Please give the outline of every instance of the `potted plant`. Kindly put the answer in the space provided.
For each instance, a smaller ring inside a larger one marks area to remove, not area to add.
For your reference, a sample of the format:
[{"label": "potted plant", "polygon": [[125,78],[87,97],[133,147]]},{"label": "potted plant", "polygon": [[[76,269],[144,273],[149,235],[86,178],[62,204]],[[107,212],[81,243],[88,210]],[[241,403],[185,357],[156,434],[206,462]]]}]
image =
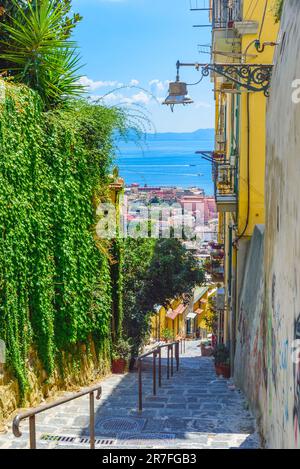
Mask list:
[{"label": "potted plant", "polygon": [[220,267],[221,263],[220,264],[220,260],[212,260],[212,265],[211,263],[212,268],[216,268]]},{"label": "potted plant", "polygon": [[204,340],[206,341],[202,341],[201,346],[201,356],[204,357],[208,357],[212,356],[213,352],[213,350],[209,341],[210,340]]},{"label": "potted plant", "polygon": [[215,367],[216,373],[219,377],[219,375],[223,375],[224,378],[230,378],[230,360],[229,351],[227,347],[223,344],[218,344],[215,348],[214,353]]},{"label": "potted plant", "polygon": [[165,328],[164,330],[163,328],[162,335],[162,339],[166,342],[167,342],[173,339],[173,333],[169,328]]},{"label": "potted plant", "polygon": [[112,356],[112,372],[116,374],[123,374],[125,371],[126,366],[131,354],[131,351],[132,347],[129,341],[122,339],[118,339],[118,340],[114,345],[113,343]]},{"label": "potted plant", "polygon": [[212,262],[208,260],[206,260],[203,265],[203,268],[207,271],[209,271],[212,267]]},{"label": "potted plant", "polygon": [[219,250],[215,250],[211,251],[211,256],[215,259],[223,259],[224,257],[224,250],[220,249]]}]

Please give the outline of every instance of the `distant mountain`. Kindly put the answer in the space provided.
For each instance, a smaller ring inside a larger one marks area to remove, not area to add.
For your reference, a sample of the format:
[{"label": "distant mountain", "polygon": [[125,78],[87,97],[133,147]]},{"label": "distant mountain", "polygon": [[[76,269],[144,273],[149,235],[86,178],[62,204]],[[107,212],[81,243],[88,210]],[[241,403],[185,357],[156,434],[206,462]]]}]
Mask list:
[{"label": "distant mountain", "polygon": [[188,133],[179,133],[171,132],[165,133],[147,134],[147,140],[151,141],[156,140],[162,141],[163,140],[198,140],[213,139],[214,135],[214,129],[199,129],[195,131]]},{"label": "distant mountain", "polygon": [[[149,133],[145,134],[146,141],[166,141],[170,140],[174,141],[193,140],[213,140],[214,136],[214,129],[199,129],[195,131],[188,133],[178,133],[174,132],[160,133]],[[128,135],[128,139],[131,140],[131,139],[136,140],[136,135],[133,131],[129,131]],[[118,140],[118,135],[117,138]]]}]

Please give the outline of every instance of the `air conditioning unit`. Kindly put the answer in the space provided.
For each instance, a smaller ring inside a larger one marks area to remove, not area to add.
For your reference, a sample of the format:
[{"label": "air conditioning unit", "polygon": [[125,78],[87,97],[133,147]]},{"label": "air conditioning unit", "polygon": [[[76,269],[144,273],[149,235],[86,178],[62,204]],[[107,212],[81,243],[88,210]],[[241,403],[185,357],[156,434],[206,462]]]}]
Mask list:
[{"label": "air conditioning unit", "polygon": [[212,55],[212,59],[214,63],[232,63],[240,61],[241,53],[241,38],[237,36],[237,35],[234,29],[221,28],[213,30],[213,40]]},{"label": "air conditioning unit", "polygon": [[215,301],[216,308],[217,310],[221,311],[225,309],[225,292],[224,288],[218,288],[217,293],[215,299],[216,297],[216,303]]},{"label": "air conditioning unit", "polygon": [[259,27],[259,23],[256,21],[235,21],[234,24],[234,28],[240,36],[247,35],[256,35],[258,32]]}]

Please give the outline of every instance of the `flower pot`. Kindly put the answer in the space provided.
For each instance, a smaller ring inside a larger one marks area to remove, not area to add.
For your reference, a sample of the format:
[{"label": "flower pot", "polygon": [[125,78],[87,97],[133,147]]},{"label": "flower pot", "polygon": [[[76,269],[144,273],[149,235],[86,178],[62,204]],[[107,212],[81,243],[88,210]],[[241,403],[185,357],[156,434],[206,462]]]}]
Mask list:
[{"label": "flower pot", "polygon": [[215,370],[217,375],[220,376],[222,375],[224,378],[229,379],[230,377],[230,365],[224,364],[215,364]]},{"label": "flower pot", "polygon": [[117,374],[124,374],[126,365],[126,360],[120,358],[112,361],[112,373]]},{"label": "flower pot", "polygon": [[221,367],[221,371],[224,378],[229,379],[230,377],[230,366],[231,365],[223,364],[219,367]]},{"label": "flower pot", "polygon": [[130,360],[129,365],[129,371],[131,371],[131,372],[136,370],[137,368],[137,363],[136,358],[132,357]]},{"label": "flower pot", "polygon": [[215,363],[215,369],[217,376],[221,376],[222,374],[222,369],[221,365],[216,365]]},{"label": "flower pot", "polygon": [[201,355],[204,357],[208,357],[212,356],[213,352],[213,348],[210,346],[201,346]]}]

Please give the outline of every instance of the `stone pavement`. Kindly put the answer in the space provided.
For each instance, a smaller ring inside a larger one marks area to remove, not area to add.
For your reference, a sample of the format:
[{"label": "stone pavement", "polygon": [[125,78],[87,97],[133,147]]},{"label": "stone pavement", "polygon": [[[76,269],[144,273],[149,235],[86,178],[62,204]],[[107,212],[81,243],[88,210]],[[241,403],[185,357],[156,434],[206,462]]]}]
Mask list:
[{"label": "stone pavement", "polygon": [[[102,381],[103,394],[100,401],[95,400],[96,426],[96,448],[162,448],[167,449],[186,448],[199,449],[260,448],[258,433],[255,430],[255,422],[247,407],[246,403],[241,392],[234,387],[230,381],[216,377],[212,358],[201,357],[199,341],[187,342],[186,352],[180,359],[180,368],[169,381],[166,377],[166,359],[163,358],[163,372],[162,387],[158,388],[156,397],[152,397],[152,376],[150,363],[145,363],[145,371],[143,375],[143,384],[144,400],[142,413],[137,412],[137,372],[124,375],[112,375]],[[37,448],[89,448],[89,404],[88,395],[76,400],[53,409],[37,416]],[[28,422],[23,422],[21,426],[23,436],[17,440],[10,432],[0,435],[0,448],[28,448]]]}]

